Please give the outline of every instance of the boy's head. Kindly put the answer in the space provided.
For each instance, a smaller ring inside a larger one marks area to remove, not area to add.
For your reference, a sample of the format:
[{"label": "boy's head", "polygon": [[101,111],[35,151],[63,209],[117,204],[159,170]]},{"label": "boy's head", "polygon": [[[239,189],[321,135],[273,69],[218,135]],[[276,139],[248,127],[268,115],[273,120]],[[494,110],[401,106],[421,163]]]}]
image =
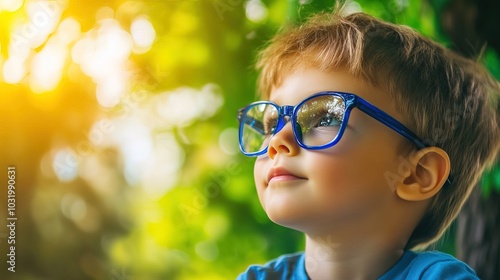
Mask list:
[{"label": "boy's head", "polygon": [[[339,9],[333,14],[317,15],[302,26],[284,31],[275,37],[261,53],[257,65],[261,72],[259,82],[260,93],[266,100],[278,88],[278,97],[288,94],[281,89],[285,81],[289,88],[295,87],[288,77],[292,76],[299,79],[301,71],[313,69],[324,74],[344,73],[348,75],[344,82],[353,77],[361,84],[367,84],[376,89],[376,93],[392,100],[395,105],[382,109],[400,120],[430,146],[439,147],[447,153],[451,167],[451,184],[444,184],[432,198],[422,218],[411,235],[407,247],[426,245],[438,239],[455,217],[485,168],[496,156],[500,147],[498,84],[488,75],[486,70],[475,62],[459,56],[408,28],[383,22],[365,14],[360,13],[342,16]],[[410,155],[417,148],[407,141],[401,141],[397,151],[402,155]],[[329,90],[341,90],[336,87]]]}]

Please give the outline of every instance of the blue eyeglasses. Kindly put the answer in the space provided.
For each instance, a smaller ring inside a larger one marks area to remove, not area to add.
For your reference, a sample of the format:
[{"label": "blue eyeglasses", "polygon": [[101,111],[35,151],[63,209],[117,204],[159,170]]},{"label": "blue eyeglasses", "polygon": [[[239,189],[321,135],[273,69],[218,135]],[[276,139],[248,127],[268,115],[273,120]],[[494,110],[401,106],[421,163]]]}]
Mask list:
[{"label": "blue eyeglasses", "polygon": [[[260,101],[252,103],[238,111],[239,131],[239,146],[243,154],[247,156],[257,156],[267,153],[270,139],[284,127],[288,121],[291,121],[293,133],[296,141],[300,147],[310,150],[319,150],[331,147],[339,142],[346,128],[350,114],[353,108],[357,108],[401,135],[410,141],[419,149],[430,147],[404,125],[386,113],[355,94],[340,92],[326,91],[312,95],[295,106],[281,106],[269,101]],[[446,179],[446,184],[451,184],[451,175]]]},{"label": "blue eyeglasses", "polygon": [[418,149],[429,147],[421,139],[401,123],[389,115],[358,96],[350,93],[326,91],[315,94],[307,98],[295,106],[281,106],[269,101],[260,101],[252,103],[238,111],[239,129],[239,143],[242,153],[248,156],[257,156],[266,153],[271,137],[280,131],[290,119],[295,139],[300,147],[310,150],[317,150],[324,149],[334,146],[341,138],[347,126],[351,110],[355,107],[398,133],[416,145]]}]

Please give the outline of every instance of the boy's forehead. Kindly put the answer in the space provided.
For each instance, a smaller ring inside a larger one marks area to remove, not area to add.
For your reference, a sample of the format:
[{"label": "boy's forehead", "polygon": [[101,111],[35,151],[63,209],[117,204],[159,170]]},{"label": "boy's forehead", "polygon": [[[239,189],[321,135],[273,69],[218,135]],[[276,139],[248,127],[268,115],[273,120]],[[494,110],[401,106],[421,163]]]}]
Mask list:
[{"label": "boy's forehead", "polygon": [[362,97],[369,97],[363,95],[372,95],[378,90],[362,79],[354,76],[343,70],[327,71],[323,71],[314,67],[301,66],[288,73],[283,74],[282,79],[275,85],[271,89],[268,97],[271,101],[292,100],[297,98],[301,101],[300,97],[307,96],[324,91],[336,91],[352,93],[356,94]]},{"label": "boy's forehead", "polygon": [[313,94],[324,91],[334,91],[351,93],[357,95],[390,114],[399,119],[401,115],[396,109],[395,101],[391,98],[390,94],[373,85],[364,79],[355,76],[344,70],[328,71],[323,71],[313,67],[308,67],[302,66],[284,75],[280,83],[271,88],[268,99],[273,102],[280,105],[295,105]]},{"label": "boy's forehead", "polygon": [[343,75],[343,73],[338,71],[322,71],[316,68],[303,65],[301,65],[287,72],[283,73],[278,81],[271,89],[269,93],[268,99],[278,104],[287,101],[288,104],[295,104],[301,101],[306,97],[318,92],[325,91],[341,91],[339,88],[339,75]]}]

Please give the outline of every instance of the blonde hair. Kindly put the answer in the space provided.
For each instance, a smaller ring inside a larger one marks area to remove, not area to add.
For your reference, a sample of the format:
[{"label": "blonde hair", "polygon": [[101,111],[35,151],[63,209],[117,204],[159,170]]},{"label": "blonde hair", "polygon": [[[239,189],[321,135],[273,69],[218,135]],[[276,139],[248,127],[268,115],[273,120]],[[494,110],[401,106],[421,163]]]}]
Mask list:
[{"label": "blonde hair", "polygon": [[406,247],[411,248],[426,246],[436,241],[444,232],[455,218],[486,167],[494,161],[500,147],[499,114],[499,98],[500,86],[479,63],[460,56],[407,27],[384,22],[364,13],[357,13],[343,16],[341,7],[332,12],[315,15],[303,25],[286,29],[276,35],[259,54],[257,68],[260,72],[258,86],[261,94],[267,99],[273,87],[279,86],[284,77],[302,65],[325,71],[341,70],[370,83],[374,86],[385,91],[395,100],[407,126],[431,146],[438,146],[447,152],[451,160],[452,184],[444,186],[434,199],[425,215],[414,231]]}]

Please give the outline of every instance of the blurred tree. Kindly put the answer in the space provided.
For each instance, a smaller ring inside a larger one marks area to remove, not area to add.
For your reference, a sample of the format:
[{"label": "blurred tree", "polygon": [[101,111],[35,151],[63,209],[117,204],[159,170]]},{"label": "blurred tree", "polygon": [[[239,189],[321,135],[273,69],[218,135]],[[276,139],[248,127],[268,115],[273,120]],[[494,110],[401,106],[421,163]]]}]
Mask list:
[{"label": "blurred tree", "polygon": [[[98,195],[81,178],[71,182],[62,182],[56,177],[43,177],[43,172],[53,168],[49,157],[54,150],[66,145],[74,148],[86,138],[98,112],[98,105],[95,101],[95,85],[84,75],[73,81],[67,71],[58,86],[41,94],[34,94],[29,73],[17,82],[6,81],[15,72],[7,67],[5,58],[20,56],[31,56],[45,48],[55,32],[51,31],[44,39],[42,35],[51,24],[59,24],[61,18],[80,15],[88,19],[81,22],[84,28],[88,28],[88,21],[95,22],[95,19],[77,11],[82,7],[79,3],[65,1],[27,2],[30,7],[29,11],[20,5],[13,11],[0,9],[0,51],[0,72],[3,76],[0,86],[0,111],[2,115],[0,122],[0,146],[1,168],[6,171],[7,166],[16,166],[16,254],[15,273],[8,272],[5,265],[0,271],[0,279],[109,279],[109,262],[101,244],[103,236],[110,238],[124,233],[126,229],[119,221],[126,221],[126,216],[119,215],[120,210],[106,203],[106,199]],[[120,157],[113,150],[102,150],[111,169],[118,171]],[[114,1],[91,2],[84,5],[85,11],[94,14],[101,7]],[[78,207],[85,210],[87,220],[79,224],[72,217]],[[7,216],[5,204],[7,200],[5,191],[0,191],[2,222]],[[0,239],[2,264],[7,262],[7,256],[3,253],[6,246],[4,239]],[[33,50],[28,46],[38,35],[43,39]],[[13,68],[33,66],[34,60],[20,62]],[[45,65],[49,68],[54,61]],[[116,184],[122,183],[117,179]],[[3,1],[0,6],[8,2]]]},{"label": "blurred tree", "polygon": [[[498,202],[500,198],[500,162],[497,166],[484,176],[480,184],[473,192],[470,198],[459,215],[457,223],[457,238],[456,243],[457,257],[468,263],[476,272],[480,279],[492,280],[500,278],[500,208]],[[440,2],[438,8],[439,26],[445,35],[449,37],[451,43],[450,47],[466,57],[475,58],[482,56],[487,52],[492,52],[486,58],[485,63],[492,68],[498,69],[499,62],[497,58],[500,53],[500,18],[497,14],[500,10],[500,2],[493,0],[479,0],[475,1],[463,0],[449,0],[447,1],[434,1]],[[499,73],[492,72],[499,78]]]}]

